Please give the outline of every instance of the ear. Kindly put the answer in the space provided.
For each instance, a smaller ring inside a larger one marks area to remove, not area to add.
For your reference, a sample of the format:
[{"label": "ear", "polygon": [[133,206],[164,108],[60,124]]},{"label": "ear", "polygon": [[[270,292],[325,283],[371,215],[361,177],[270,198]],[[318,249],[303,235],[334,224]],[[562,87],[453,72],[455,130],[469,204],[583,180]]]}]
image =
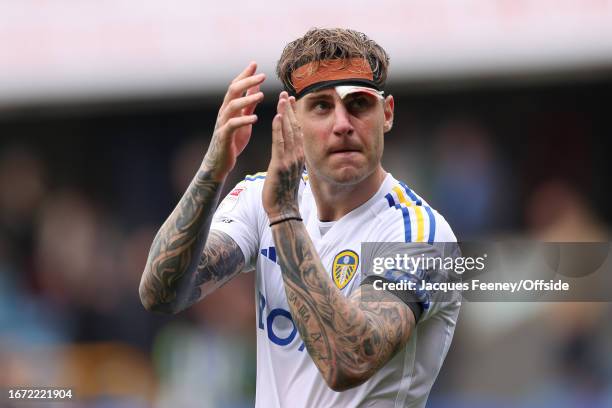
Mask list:
[{"label": "ear", "polygon": [[394,116],[394,99],[392,95],[388,95],[383,102],[384,116],[385,120],[383,125],[384,133],[386,133],[392,129]]}]

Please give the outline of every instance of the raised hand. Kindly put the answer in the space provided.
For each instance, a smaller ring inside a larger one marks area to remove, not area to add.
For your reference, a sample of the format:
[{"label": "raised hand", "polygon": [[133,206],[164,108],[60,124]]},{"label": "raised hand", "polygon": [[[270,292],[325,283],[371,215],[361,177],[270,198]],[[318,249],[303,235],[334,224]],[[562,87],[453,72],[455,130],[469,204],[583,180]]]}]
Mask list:
[{"label": "raised hand", "polygon": [[289,97],[286,92],[281,92],[277,108],[277,114],[272,121],[272,154],[263,191],[263,205],[271,222],[286,217],[300,217],[297,196],[304,165],[303,135],[295,114],[295,97]]},{"label": "raised hand", "polygon": [[200,168],[174,210],[161,227],[153,241],[139,288],[140,297],[145,308],[162,312],[175,313],[189,306],[239,273],[244,264],[244,256],[235,242],[226,234],[217,232],[208,237],[212,218],[218,203],[224,179],[235,165],[237,157],[245,148],[251,136],[252,125],[258,119],[253,113],[256,106],[263,98],[263,93],[259,91],[259,86],[265,79],[265,74],[255,74],[257,66],[253,61],[231,82],[220,109],[210,145]]},{"label": "raised hand", "polygon": [[265,73],[254,74],[258,65],[253,61],[233,80],[229,86],[219,111],[212,139],[202,165],[203,170],[210,171],[214,180],[223,181],[229,172],[234,168],[238,156],[244,149],[250,140],[253,124],[257,121],[257,117],[254,113],[257,104],[262,101],[264,96],[259,87],[265,79]]}]

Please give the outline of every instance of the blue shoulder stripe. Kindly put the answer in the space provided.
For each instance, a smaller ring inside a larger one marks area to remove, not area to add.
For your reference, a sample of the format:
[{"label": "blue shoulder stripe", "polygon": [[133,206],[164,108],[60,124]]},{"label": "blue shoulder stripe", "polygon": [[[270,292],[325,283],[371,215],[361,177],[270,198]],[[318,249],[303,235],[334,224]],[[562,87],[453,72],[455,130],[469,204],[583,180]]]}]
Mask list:
[{"label": "blue shoulder stripe", "polygon": [[403,217],[404,224],[405,238],[405,242],[410,242],[412,241],[411,230],[411,225],[410,216],[408,210],[408,208],[404,206],[396,204],[395,207],[397,209],[401,209]]},{"label": "blue shoulder stripe", "polygon": [[400,184],[404,189],[410,198],[410,199],[416,203],[416,205],[422,206],[423,205],[422,202],[415,194],[404,182],[400,181],[399,182]]},{"label": "blue shoulder stripe", "polygon": [[392,195],[389,193],[385,195],[390,208],[391,207],[397,209],[401,209],[404,223],[405,238],[405,242],[411,242],[411,223],[409,213],[407,207],[403,206],[400,204],[396,204],[394,199]]},{"label": "blue shoulder stripe", "polygon": [[392,195],[389,193],[385,195],[386,200],[387,199],[389,206],[390,207],[395,207],[395,205],[396,205]]},{"label": "blue shoulder stripe", "polygon": [[[427,239],[428,244],[433,244],[435,239],[436,223],[435,216],[430,206],[424,205],[422,200],[403,182],[399,181],[400,185],[414,204],[422,208],[426,211],[429,221],[429,233]],[[397,204],[392,194],[388,192],[385,197],[390,207],[402,210],[403,218],[404,216],[405,234],[406,242],[411,242],[411,223],[407,206],[401,204]],[[409,202],[408,205],[412,205]]]},{"label": "blue shoulder stripe", "polygon": [[405,242],[411,242],[411,225],[410,216],[407,207],[400,204],[396,204],[394,199],[392,195],[389,193],[385,195],[385,196],[390,208],[401,209],[404,223],[405,238]]},{"label": "blue shoulder stripe", "polygon": [[428,243],[431,244],[434,242],[436,225],[435,217],[430,207],[423,205],[422,201],[405,183],[400,181],[400,184],[404,189],[410,198],[418,205],[423,207],[426,211],[428,215],[429,221],[429,228]]},{"label": "blue shoulder stripe", "polygon": [[435,217],[430,207],[426,206],[424,207],[429,216],[430,228],[429,234],[428,241],[429,244],[433,244],[435,236],[436,224]]}]

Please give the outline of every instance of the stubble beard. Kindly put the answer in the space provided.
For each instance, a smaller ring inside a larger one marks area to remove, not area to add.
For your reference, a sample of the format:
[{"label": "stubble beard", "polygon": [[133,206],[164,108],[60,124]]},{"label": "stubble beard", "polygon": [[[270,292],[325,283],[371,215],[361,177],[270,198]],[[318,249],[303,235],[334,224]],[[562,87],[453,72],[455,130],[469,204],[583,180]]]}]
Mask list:
[{"label": "stubble beard", "polygon": [[376,166],[371,167],[366,165],[362,166],[341,166],[343,167],[333,169],[328,166],[310,166],[307,161],[308,174],[313,174],[319,179],[325,182],[338,187],[339,188],[353,186],[363,181],[373,174],[376,170]]}]

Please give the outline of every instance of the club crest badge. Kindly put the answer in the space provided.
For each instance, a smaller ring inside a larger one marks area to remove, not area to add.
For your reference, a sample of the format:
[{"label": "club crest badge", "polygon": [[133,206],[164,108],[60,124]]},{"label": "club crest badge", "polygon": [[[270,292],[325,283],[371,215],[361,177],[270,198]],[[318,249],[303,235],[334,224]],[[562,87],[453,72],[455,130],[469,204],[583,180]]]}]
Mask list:
[{"label": "club crest badge", "polygon": [[357,271],[359,260],[358,254],[351,250],[343,250],[335,256],[333,264],[333,279],[336,285],[339,289],[343,289],[351,280]]}]

